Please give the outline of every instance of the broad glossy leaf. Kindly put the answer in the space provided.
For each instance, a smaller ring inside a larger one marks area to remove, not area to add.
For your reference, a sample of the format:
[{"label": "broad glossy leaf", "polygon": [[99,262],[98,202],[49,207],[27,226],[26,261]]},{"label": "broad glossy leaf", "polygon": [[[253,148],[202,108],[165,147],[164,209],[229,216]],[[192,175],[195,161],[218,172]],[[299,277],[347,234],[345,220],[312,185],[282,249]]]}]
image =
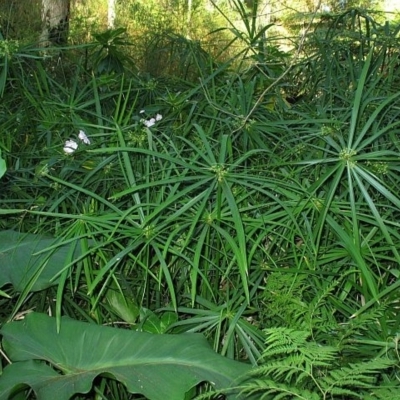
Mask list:
[{"label": "broad glossy leaf", "polygon": [[140,309],[138,305],[131,299],[123,295],[120,291],[115,288],[110,288],[106,293],[105,298],[108,304],[111,308],[113,312],[117,314],[124,322],[131,324],[135,324],[140,314]]},{"label": "broad glossy leaf", "polygon": [[1,149],[0,151],[0,178],[6,173],[7,169],[5,160],[2,158],[1,153]]},{"label": "broad glossy leaf", "polygon": [[[123,383],[131,393],[141,393],[151,400],[183,399],[186,392],[199,383],[205,381],[209,382],[217,389],[227,388],[235,384],[237,379],[251,369],[250,365],[231,360],[216,354],[203,336],[198,334],[158,335],[95,325],[64,318],[62,320],[60,333],[57,333],[56,320],[43,314],[31,313],[22,321],[9,322],[2,329],[4,351],[14,364],[4,369],[4,373],[0,378],[0,399],[6,399],[21,384],[31,386],[39,400],[53,400],[56,392],[58,400],[67,400],[76,393],[86,393],[91,389],[93,380],[98,375],[110,376]],[[241,398],[232,393],[227,398],[232,399]],[[46,368],[39,360],[47,362]]]},{"label": "broad glossy leaf", "polygon": [[57,243],[56,239],[47,236],[41,235],[20,233],[12,230],[0,231],[0,288],[10,282],[18,293],[23,291],[29,283],[32,286],[29,291],[38,291],[57,284],[57,282],[54,278],[67,264],[71,254],[77,255],[77,249],[74,248],[76,241],[71,243],[50,248]]}]

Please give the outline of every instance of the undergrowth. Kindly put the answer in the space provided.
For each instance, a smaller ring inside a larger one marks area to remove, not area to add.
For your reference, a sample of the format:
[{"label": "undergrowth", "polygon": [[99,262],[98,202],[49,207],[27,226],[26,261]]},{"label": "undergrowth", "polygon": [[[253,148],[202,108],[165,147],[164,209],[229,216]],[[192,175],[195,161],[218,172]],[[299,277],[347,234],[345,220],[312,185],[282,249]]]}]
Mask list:
[{"label": "undergrowth", "polygon": [[[292,53],[282,52],[271,38],[265,43],[269,26],[259,27],[257,18],[241,2],[232,1],[244,27],[240,30],[221,7],[233,46],[220,49],[225,57],[217,57],[198,41],[176,32],[150,37],[148,53],[139,63],[131,54],[132,46],[123,28],[95,35],[96,42],[43,54],[36,47],[2,40],[0,151],[8,169],[2,178],[0,229],[56,236],[59,245],[76,241],[82,256],[70,259],[55,278],[57,283],[39,291],[17,291],[10,285],[2,287],[0,321],[3,325],[31,310],[87,321],[154,333],[203,333],[219,354],[253,365],[253,371],[239,387],[248,398],[263,399],[303,398],[307,399],[398,398],[399,280],[399,136],[397,26],[380,25],[366,12],[356,9],[311,23]],[[95,391],[109,398],[128,398],[129,394],[104,376],[95,381]],[[204,397],[211,396],[205,384],[196,393]],[[164,73],[153,67],[159,53]]]}]

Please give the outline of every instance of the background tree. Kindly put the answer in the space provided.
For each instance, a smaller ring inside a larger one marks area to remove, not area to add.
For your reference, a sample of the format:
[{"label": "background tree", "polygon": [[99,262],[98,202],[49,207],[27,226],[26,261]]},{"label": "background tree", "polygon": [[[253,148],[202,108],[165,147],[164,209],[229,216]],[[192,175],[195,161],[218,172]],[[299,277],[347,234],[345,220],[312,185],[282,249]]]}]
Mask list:
[{"label": "background tree", "polygon": [[70,0],[42,0],[42,20],[43,28],[40,41],[43,46],[47,46],[50,44],[64,45],[67,43],[69,26],[70,4]]},{"label": "background tree", "polygon": [[116,0],[108,0],[108,28],[113,29],[115,25],[116,11]]}]

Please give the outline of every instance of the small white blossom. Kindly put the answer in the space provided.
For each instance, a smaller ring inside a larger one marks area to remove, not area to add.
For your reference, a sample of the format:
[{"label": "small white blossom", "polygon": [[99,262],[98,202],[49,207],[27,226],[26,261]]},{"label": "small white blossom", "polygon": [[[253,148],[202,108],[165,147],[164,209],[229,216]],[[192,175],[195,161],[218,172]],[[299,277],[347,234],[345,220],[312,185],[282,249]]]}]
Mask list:
[{"label": "small white blossom", "polygon": [[81,141],[85,144],[88,144],[88,146],[91,142],[89,138],[87,137],[86,133],[82,130],[80,130],[78,136]]},{"label": "small white blossom", "polygon": [[163,120],[161,119],[163,118],[161,114],[157,114],[155,118],[156,122],[157,121]]},{"label": "small white blossom", "polygon": [[141,110],[140,110],[139,114],[140,112],[140,114],[145,113],[145,110],[143,109]]},{"label": "small white blossom", "polygon": [[65,143],[63,150],[66,154],[70,154],[74,153],[77,149],[78,147],[78,143],[73,140],[67,140]]},{"label": "small white blossom", "polygon": [[151,120],[144,120],[144,122],[143,122],[145,126],[149,128],[150,127],[154,125],[155,125],[156,120],[153,118],[149,119]]}]

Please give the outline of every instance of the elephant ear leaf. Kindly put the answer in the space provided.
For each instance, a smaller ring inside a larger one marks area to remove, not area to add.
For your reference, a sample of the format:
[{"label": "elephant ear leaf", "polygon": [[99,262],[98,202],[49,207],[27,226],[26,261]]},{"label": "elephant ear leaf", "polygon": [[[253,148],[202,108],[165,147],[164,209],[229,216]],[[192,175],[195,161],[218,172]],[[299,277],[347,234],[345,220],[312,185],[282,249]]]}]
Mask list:
[{"label": "elephant ear leaf", "polygon": [[1,153],[1,149],[0,152],[0,180],[6,172],[7,170],[6,163],[4,159],[2,158]]},{"label": "elephant ear leaf", "polygon": [[20,233],[12,230],[0,231],[0,288],[10,282],[18,293],[28,288],[31,291],[38,291],[57,284],[57,277],[62,271],[67,264],[78,257],[80,253],[80,248],[76,239],[67,243],[60,243],[54,238],[45,235]]},{"label": "elephant ear leaf", "polygon": [[[146,396],[149,400],[184,399],[185,393],[201,382],[208,382],[217,390],[227,389],[237,384],[239,378],[250,370],[250,365],[228,359],[215,353],[201,334],[159,335],[101,326],[77,321],[63,317],[61,324],[61,331],[57,333],[56,319],[40,313],[30,313],[23,321],[16,321],[5,324],[1,330],[3,338],[3,349],[12,363],[5,368],[0,378],[0,399],[6,399],[28,385],[34,390],[38,400],[52,400],[56,392],[58,400],[67,400],[77,393],[89,393],[95,377],[100,375],[110,377],[124,384],[129,392]],[[229,394],[226,399],[237,399],[241,397],[236,394]]]}]

